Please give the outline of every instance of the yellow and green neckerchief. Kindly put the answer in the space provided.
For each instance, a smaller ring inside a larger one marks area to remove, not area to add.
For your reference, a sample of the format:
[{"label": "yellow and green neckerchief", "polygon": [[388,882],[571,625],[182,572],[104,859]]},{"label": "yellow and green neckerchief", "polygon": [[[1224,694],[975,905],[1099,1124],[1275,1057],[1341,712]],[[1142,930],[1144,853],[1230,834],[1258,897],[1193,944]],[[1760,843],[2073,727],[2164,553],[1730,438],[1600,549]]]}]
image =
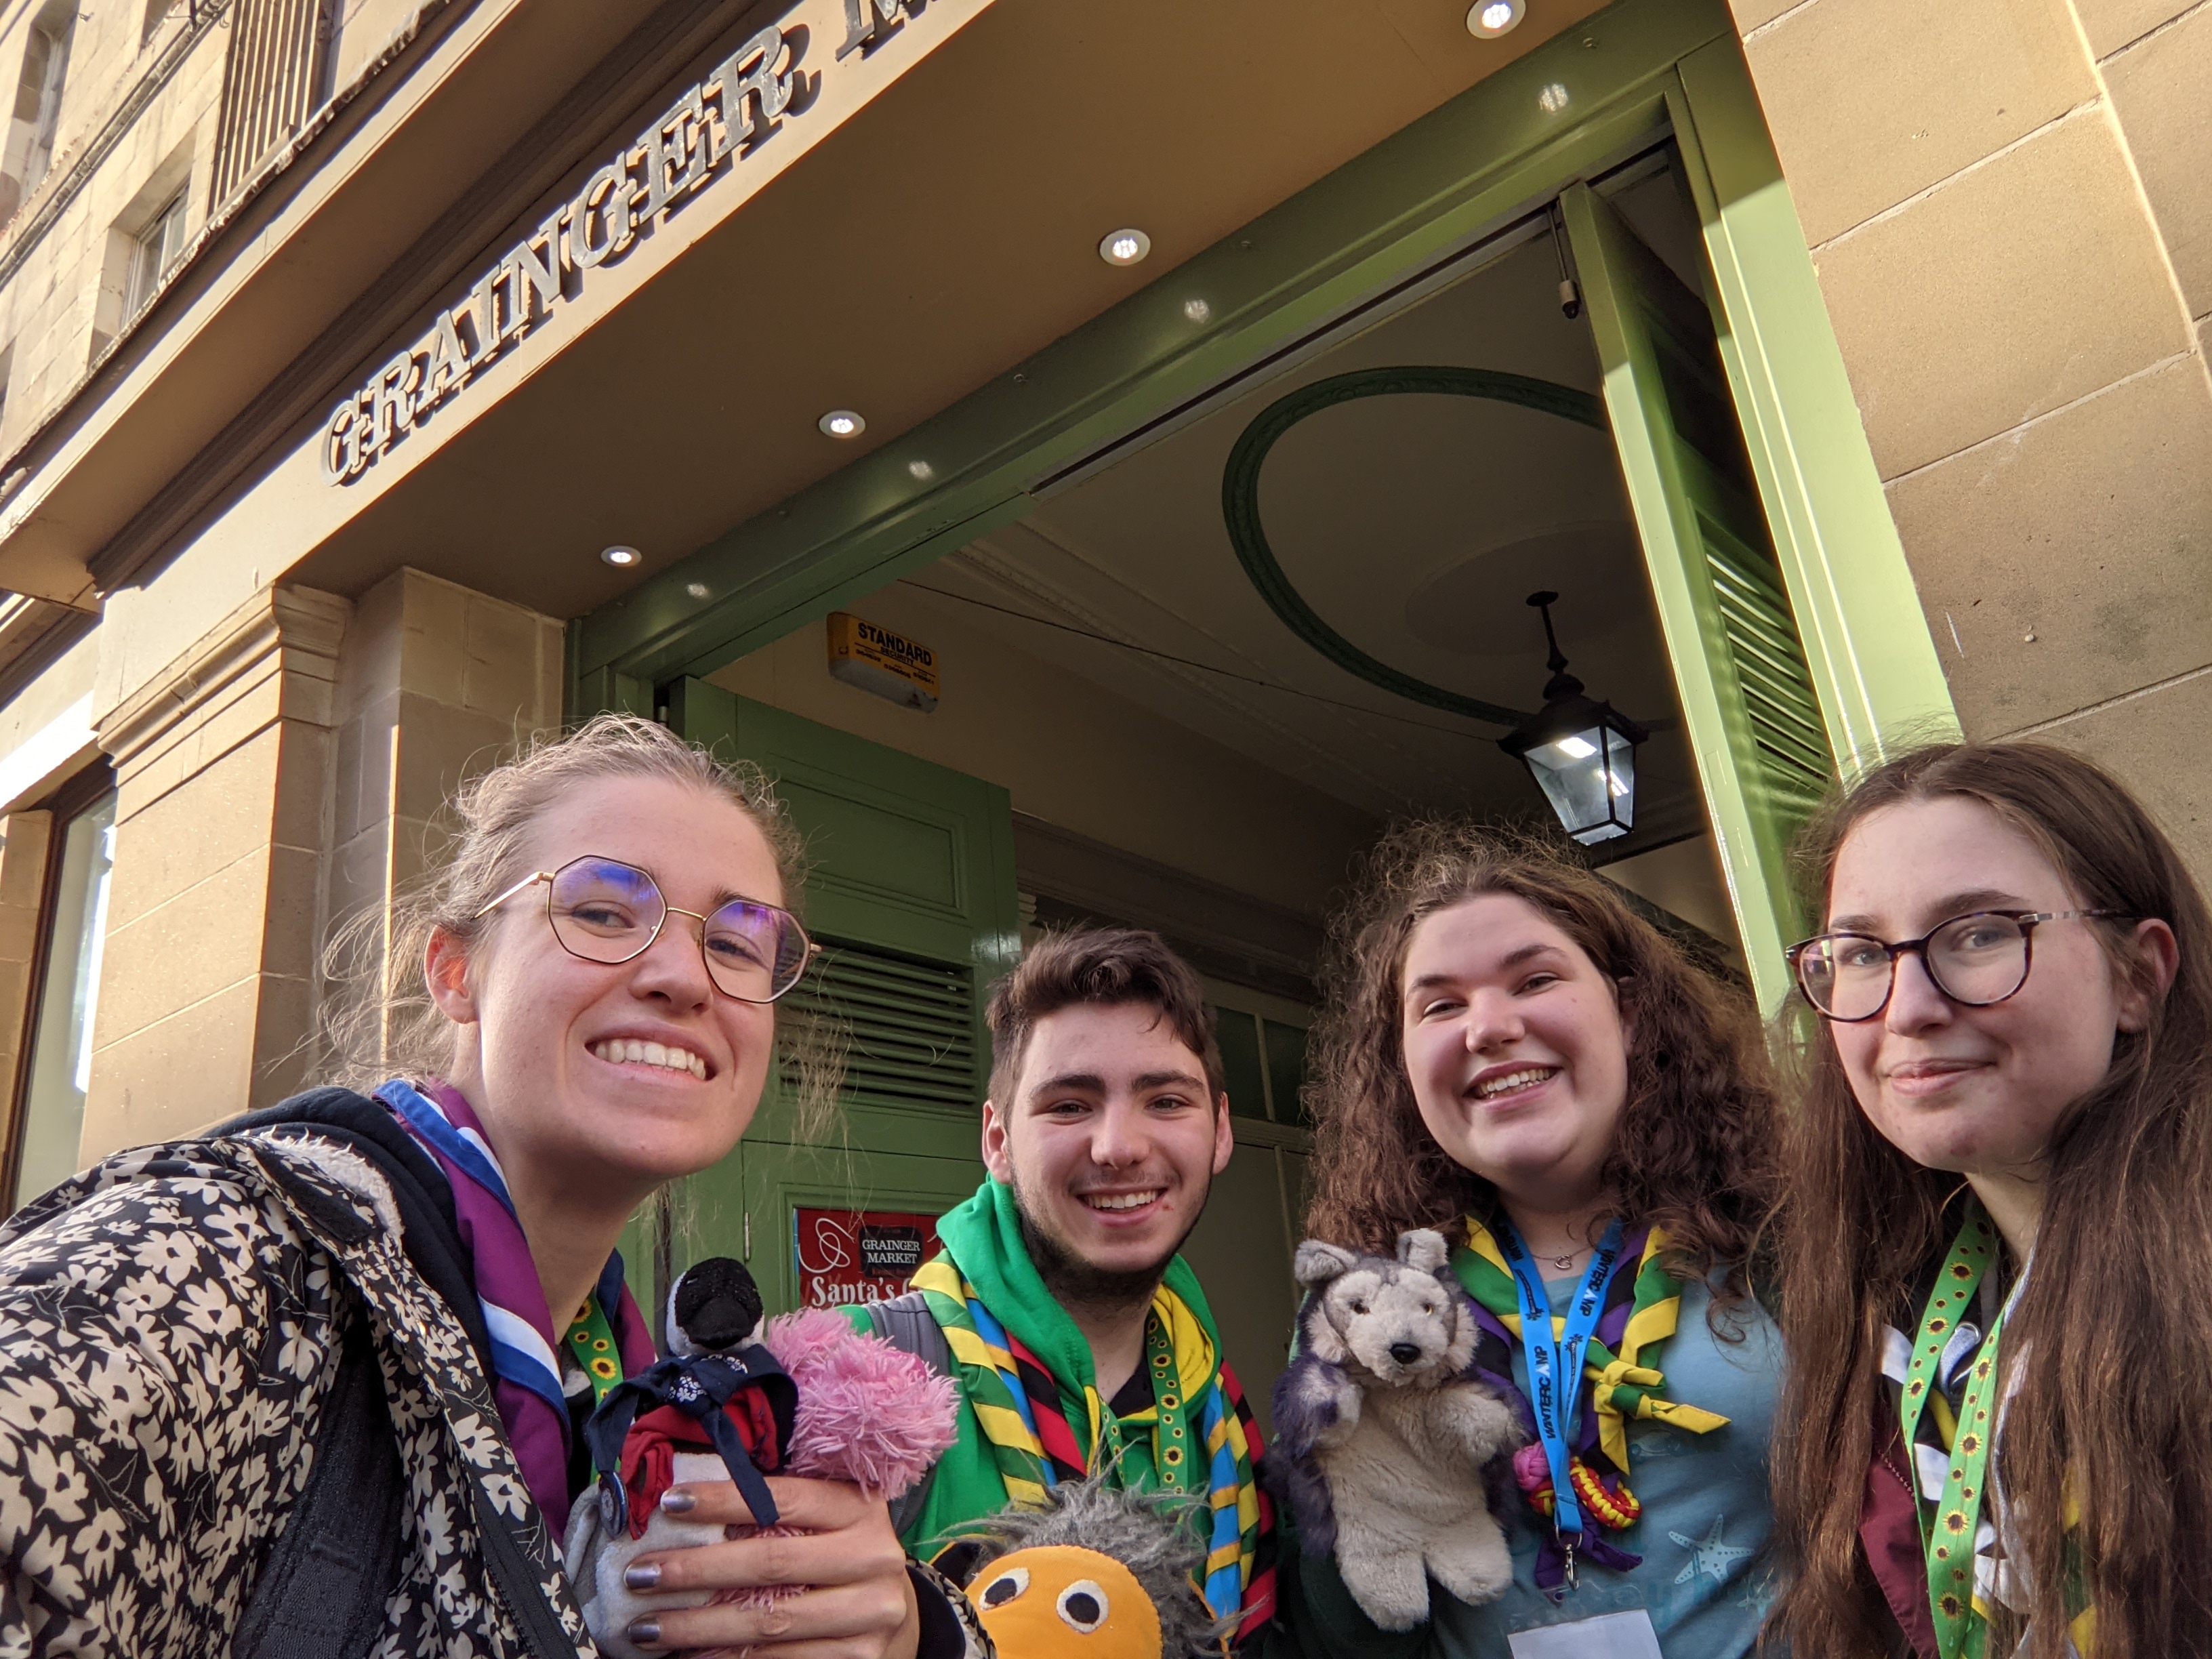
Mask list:
[{"label": "yellow and green neckerchief", "polygon": [[[1648,1228],[1640,1244],[1632,1237],[1624,1252],[1624,1269],[1614,1275],[1595,1335],[1586,1347],[1584,1370],[1597,1423],[1596,1448],[1616,1473],[1625,1475],[1628,1468],[1626,1424],[1633,1420],[1656,1420],[1698,1435],[1727,1425],[1727,1418],[1662,1396],[1665,1378],[1655,1363],[1657,1347],[1675,1333],[1680,1312],[1681,1283],[1661,1262],[1668,1243],[1662,1229]],[[1468,1217],[1464,1245],[1453,1252],[1451,1266],[1464,1290],[1508,1338],[1500,1373],[1510,1378],[1510,1353],[1522,1334],[1519,1304],[1511,1273],[1490,1230],[1479,1218]]]},{"label": "yellow and green neckerchief", "polygon": [[[1587,1393],[1575,1422],[1567,1425],[1569,1470],[1578,1506],[1606,1531],[1626,1530],[1640,1517],[1641,1509],[1628,1485],[1627,1422],[1654,1419],[1698,1435],[1725,1425],[1726,1418],[1663,1396],[1664,1376],[1654,1364],[1657,1348],[1677,1329],[1681,1283],[1662,1265],[1668,1243],[1662,1229],[1648,1227],[1626,1241],[1604,1291],[1596,1328],[1582,1352]],[[1519,1403],[1524,1420],[1533,1421],[1534,1413],[1514,1376],[1511,1356],[1523,1346],[1520,1297],[1511,1268],[1487,1225],[1469,1216],[1463,1244],[1454,1250],[1450,1266],[1477,1308],[1478,1340],[1473,1365]],[[1541,1528],[1534,1582],[1547,1594],[1572,1581],[1576,1558],[1621,1572],[1637,1568],[1642,1559],[1609,1542],[1598,1529],[1584,1528],[1572,1541]],[[1524,1495],[1539,1515],[1552,1518],[1559,1507],[1550,1480],[1516,1467]],[[1566,1320],[1553,1315],[1554,1334],[1564,1337]]]},{"label": "yellow and green neckerchief", "polygon": [[[1094,1385],[1088,1343],[1042,1283],[1023,1243],[1012,1194],[989,1181],[975,1198],[939,1220],[944,1252],[923,1266],[912,1280],[947,1340],[960,1386],[989,1449],[1008,1504],[1041,1504],[1049,1486],[1109,1467],[1146,1486],[1205,1494],[1208,1550],[1201,1591],[1216,1613],[1262,1618],[1273,1603],[1272,1530],[1254,1471],[1260,1448],[1257,1428],[1225,1363],[1194,1279],[1178,1256],[1170,1266],[1148,1316],[1146,1367],[1153,1388],[1151,1408],[1118,1419]],[[1142,1444],[1124,1437],[1149,1429]]]}]

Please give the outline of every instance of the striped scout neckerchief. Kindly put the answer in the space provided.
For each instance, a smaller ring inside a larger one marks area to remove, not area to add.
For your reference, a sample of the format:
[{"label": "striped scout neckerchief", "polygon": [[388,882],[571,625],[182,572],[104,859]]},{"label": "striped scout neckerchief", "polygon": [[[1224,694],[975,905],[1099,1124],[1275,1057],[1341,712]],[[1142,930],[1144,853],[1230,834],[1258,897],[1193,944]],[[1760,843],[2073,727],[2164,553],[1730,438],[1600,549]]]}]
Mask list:
[{"label": "striped scout neckerchief", "polygon": [[[1243,1628],[1255,1628],[1272,1613],[1274,1596],[1272,1516],[1253,1473],[1263,1449],[1256,1424],[1225,1361],[1215,1367],[1212,1341],[1182,1300],[1164,1286],[1157,1291],[1148,1325],[1147,1369],[1153,1376],[1153,1466],[1157,1479],[1171,1490],[1198,1490],[1198,1482],[1175,1441],[1188,1417],[1188,1388],[1194,1382],[1203,1390],[1198,1425],[1204,1441],[1206,1503],[1211,1522],[1201,1594],[1217,1617],[1243,1613]],[[992,1315],[948,1254],[941,1254],[919,1269],[912,1282],[945,1334],[971,1407],[1000,1471],[1010,1505],[1036,1506],[1061,1480],[1078,1480],[1118,1455],[1121,1428],[1092,1386],[1083,1389],[1083,1433],[1070,1419],[1062,1388],[1040,1359]]]},{"label": "striped scout neckerchief", "polygon": [[[1668,1243],[1662,1229],[1652,1227],[1629,1237],[1607,1288],[1595,1332],[1583,1352],[1587,1393],[1568,1437],[1576,1459],[1600,1475],[1624,1480],[1629,1471],[1628,1422],[1653,1419],[1698,1435],[1727,1425],[1727,1418],[1663,1396],[1665,1378],[1654,1362],[1660,1345],[1676,1333],[1682,1284],[1662,1264]],[[1525,1419],[1532,1422],[1525,1398],[1512,1377],[1511,1356],[1522,1337],[1520,1303],[1510,1268],[1486,1224],[1470,1215],[1465,1221],[1465,1243],[1451,1255],[1452,1272],[1476,1305],[1479,1335],[1474,1366],[1517,1403]],[[1641,1559],[1615,1547],[1594,1530],[1586,1530],[1581,1551],[1596,1564],[1629,1571]],[[1557,1538],[1545,1532],[1535,1576],[1540,1587],[1551,1589],[1564,1577],[1564,1563]]]},{"label": "striped scout neckerchief", "polygon": [[[556,1540],[565,1534],[571,1502],[567,1481],[572,1429],[552,1318],[499,1161],[472,1109],[456,1090],[431,1079],[420,1090],[396,1078],[374,1091],[435,1160],[452,1187],[458,1231],[467,1250],[493,1353],[495,1401],[526,1485]],[[623,1374],[645,1369],[657,1358],[646,1322],[624,1285],[621,1258],[612,1255],[592,1294],[599,1320],[580,1319],[586,1347],[570,1346],[598,1397],[609,1357],[589,1346],[595,1335],[613,1340]]]},{"label": "striped scout neckerchief", "polygon": [[[1585,1371],[1595,1420],[1575,1437],[1579,1449],[1593,1441],[1615,1470],[1625,1473],[1628,1468],[1627,1422],[1656,1419],[1699,1435],[1728,1424],[1725,1417],[1661,1396],[1665,1379],[1654,1363],[1656,1346],[1675,1334],[1680,1314],[1681,1284],[1662,1263],[1668,1243],[1662,1230],[1654,1227],[1638,1242],[1632,1237],[1609,1289],[1596,1333],[1585,1352]],[[1471,1217],[1467,1221],[1467,1248],[1454,1254],[1454,1272],[1471,1297],[1516,1344],[1522,1336],[1519,1305],[1510,1268],[1486,1225]]]}]

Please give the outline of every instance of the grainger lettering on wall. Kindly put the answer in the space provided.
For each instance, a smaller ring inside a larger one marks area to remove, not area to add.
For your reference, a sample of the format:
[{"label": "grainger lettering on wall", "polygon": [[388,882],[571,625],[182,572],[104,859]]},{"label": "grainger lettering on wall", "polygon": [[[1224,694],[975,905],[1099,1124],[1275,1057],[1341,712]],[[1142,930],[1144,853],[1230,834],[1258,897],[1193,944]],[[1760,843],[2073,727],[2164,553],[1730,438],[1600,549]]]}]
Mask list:
[{"label": "grainger lettering on wall", "polygon": [[925,0],[843,0],[848,36],[836,55],[840,61],[856,50],[872,49],[897,26],[902,16],[918,15]]},{"label": "grainger lettering on wall", "polygon": [[[463,296],[442,308],[421,337],[392,358],[331,410],[319,440],[320,475],[332,485],[356,480],[404,434],[425,424],[488,363],[580,295],[593,270],[620,259],[695,192],[735,167],[791,107],[796,86],[798,51],[780,27],[770,25],[747,40],[582,184],[580,190],[487,269]],[[899,10],[908,0],[866,0],[872,8]]]}]

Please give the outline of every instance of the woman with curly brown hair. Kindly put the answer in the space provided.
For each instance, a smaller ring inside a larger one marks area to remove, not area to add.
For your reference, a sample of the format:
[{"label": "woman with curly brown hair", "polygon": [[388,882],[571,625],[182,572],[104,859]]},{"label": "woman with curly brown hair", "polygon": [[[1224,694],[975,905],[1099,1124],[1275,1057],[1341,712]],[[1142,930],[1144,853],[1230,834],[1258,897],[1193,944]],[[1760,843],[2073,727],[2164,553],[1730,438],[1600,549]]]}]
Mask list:
[{"label": "woman with curly brown hair", "polygon": [[[1765,1604],[1763,1549],[1769,1527],[1765,1450],[1782,1355],[1774,1328],[1751,1294],[1753,1233],[1770,1200],[1777,1131],[1753,1012],[1635,913],[1613,885],[1551,847],[1453,823],[1424,823],[1393,833],[1373,854],[1361,889],[1337,921],[1310,1098],[1318,1124],[1308,1235],[1385,1255],[1406,1229],[1437,1228],[1453,1242],[1452,1270],[1475,1304],[1485,1338],[1475,1359],[1521,1411],[1532,1443],[1516,1458],[1510,1536],[1514,1581],[1499,1601],[1469,1607],[1432,1588],[1430,1623],[1402,1636],[1382,1632],[1361,1613],[1328,1559],[1304,1558],[1289,1621],[1304,1648],[1329,1654],[1420,1653],[1479,1659],[1534,1650],[1728,1659],[1753,1648]],[[1562,1407],[1547,1434],[1529,1407],[1532,1371]]]},{"label": "woman with curly brown hair", "polygon": [[1801,989],[1823,1018],[1791,1143],[1780,1284],[1792,1364],[1774,1458],[1778,1537],[1791,1577],[1777,1621],[1799,1655],[2141,1658],[2212,1653],[2212,1597],[2193,1553],[2212,1532],[2212,913],[2172,844],[2129,793],[2087,761],[2046,745],[1965,744],[1913,752],[1869,774],[1816,826],[1808,850],[1826,931],[1791,951]]}]

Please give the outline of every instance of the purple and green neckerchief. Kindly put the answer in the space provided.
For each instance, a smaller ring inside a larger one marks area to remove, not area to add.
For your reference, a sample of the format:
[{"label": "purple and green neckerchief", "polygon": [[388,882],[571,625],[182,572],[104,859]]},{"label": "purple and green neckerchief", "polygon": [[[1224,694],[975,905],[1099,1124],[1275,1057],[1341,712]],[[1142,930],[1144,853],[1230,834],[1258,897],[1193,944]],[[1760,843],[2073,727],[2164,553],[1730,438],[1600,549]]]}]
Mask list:
[{"label": "purple and green neckerchief", "polygon": [[[1663,1264],[1668,1246],[1662,1230],[1643,1227],[1623,1239],[1600,1295],[1601,1306],[1583,1356],[1586,1389],[1567,1437],[1570,1453],[1599,1474],[1626,1477],[1628,1421],[1654,1419],[1700,1435],[1726,1425],[1726,1418],[1663,1397],[1664,1377],[1654,1363],[1659,1348],[1675,1331],[1682,1285]],[[1522,1298],[1510,1262],[1490,1229],[1471,1215],[1465,1222],[1465,1241],[1452,1251],[1451,1270],[1476,1307],[1477,1345],[1471,1369],[1515,1406],[1533,1439],[1538,1427],[1529,1402],[1512,1375],[1512,1355],[1521,1345]],[[1567,1558],[1555,1528],[1542,1528],[1534,1578],[1540,1590],[1557,1595],[1565,1584]],[[1607,1540],[1598,1528],[1586,1527],[1575,1549],[1582,1562],[1626,1572],[1642,1559]]]},{"label": "purple and green neckerchief", "polygon": [[1517,1231],[1510,1222],[1502,1222],[1494,1235],[1515,1280],[1519,1300],[1522,1343],[1530,1383],[1530,1407],[1534,1427],[1552,1475],[1554,1508],[1553,1532],[1564,1553],[1565,1581],[1571,1589],[1575,1583],[1574,1552],[1583,1546],[1585,1533],[1581,1509],[1570,1476],[1569,1431],[1577,1417],[1583,1382],[1583,1354],[1595,1331],[1621,1255],[1622,1224],[1615,1217],[1597,1244],[1562,1326],[1555,1328],[1547,1287]]},{"label": "purple and green neckerchief", "polygon": [[[495,1402],[526,1484],[557,1540],[565,1532],[571,1503],[568,1488],[571,1428],[555,1329],[535,1264],[512,1202],[503,1171],[476,1115],[458,1091],[433,1079],[420,1089],[395,1078],[374,1091],[436,1161],[452,1187],[458,1232],[472,1263],[475,1285],[491,1344]],[[619,1254],[611,1255],[592,1296],[601,1320],[580,1316],[562,1325],[598,1326],[612,1335],[625,1376],[643,1370],[657,1358],[647,1322],[624,1284]]]}]

